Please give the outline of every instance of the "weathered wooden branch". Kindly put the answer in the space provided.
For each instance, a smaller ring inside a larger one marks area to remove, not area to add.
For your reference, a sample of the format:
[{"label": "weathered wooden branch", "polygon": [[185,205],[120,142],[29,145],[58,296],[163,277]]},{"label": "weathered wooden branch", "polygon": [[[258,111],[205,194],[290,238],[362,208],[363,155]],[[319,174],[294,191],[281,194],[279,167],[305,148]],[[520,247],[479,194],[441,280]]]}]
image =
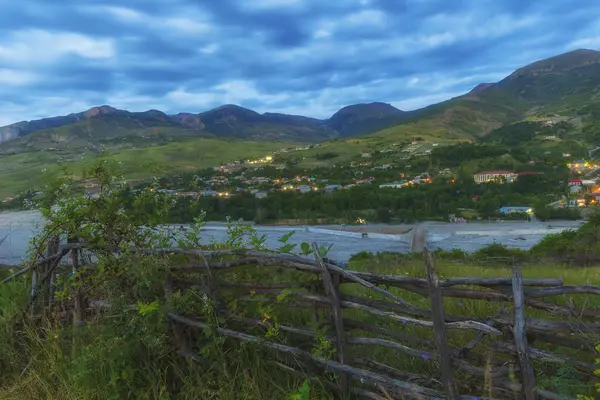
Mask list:
[{"label": "weathered wooden branch", "polygon": [[[473,339],[466,345],[459,350],[458,354],[459,358],[466,358],[469,354],[472,349],[484,338],[486,333],[480,330]],[[506,312],[506,308],[501,308],[494,317],[498,317]],[[493,326],[494,319],[492,318],[485,323],[488,325]]]},{"label": "weathered wooden branch", "polygon": [[[340,304],[338,289],[334,284],[329,270],[319,254],[319,250],[316,243],[312,242],[313,253],[317,263],[322,272],[322,278],[324,287],[331,306],[331,314],[333,321],[334,328],[336,336],[336,356],[339,363],[345,364],[347,360],[345,331],[342,316],[342,310]],[[340,374],[340,393],[345,397],[348,392],[349,386],[348,377],[344,374]]]},{"label": "weathered wooden branch", "polygon": [[10,281],[19,276],[22,275],[30,270],[50,261],[54,261],[57,258],[63,258],[66,253],[61,251],[54,254],[37,260],[26,267],[3,279],[0,283],[5,283]]},{"label": "weathered wooden branch", "polygon": [[[403,323],[412,324],[427,327],[433,327],[433,322],[431,321],[422,320],[398,315],[392,312],[383,311],[359,304],[346,301],[341,302],[342,307],[360,310],[376,315],[390,318]],[[465,329],[467,330],[471,329],[483,331],[489,333],[500,335],[501,333],[499,330],[483,323],[475,321],[460,321],[456,322],[446,322],[445,327],[449,329]]]},{"label": "weathered wooden branch", "polygon": [[437,386],[442,387],[442,383],[432,377],[401,371],[395,368],[373,360],[358,358],[351,358],[351,364],[355,364],[378,370],[379,372],[410,382],[418,382],[425,386]]},{"label": "weathered wooden branch", "polygon": [[[533,360],[540,360],[551,363],[562,364],[567,364],[571,366],[576,370],[589,375],[593,374],[597,367],[595,364],[579,361],[565,355],[557,354],[530,347],[527,350],[529,358]],[[496,351],[508,354],[517,355],[517,350],[515,345],[511,343],[497,342],[490,345],[489,347]]]},{"label": "weathered wooden branch", "polygon": [[554,344],[560,346],[566,347],[578,350],[586,350],[599,355],[595,348],[595,343],[587,338],[583,337],[567,337],[554,332],[548,331],[550,332],[535,330],[528,330],[527,334],[534,339]]},{"label": "weathered wooden branch", "polygon": [[62,256],[54,258],[50,266],[47,270],[46,274],[33,284],[32,285],[32,290],[25,308],[26,310],[30,309],[37,296],[39,292],[39,286],[47,281],[50,277],[60,262],[63,257],[68,253],[68,250],[62,250]]},{"label": "weathered wooden branch", "polygon": [[281,289],[302,288],[310,288],[313,284],[302,284],[295,282],[276,283],[250,282],[233,282],[219,279],[218,284],[227,287],[240,288],[250,290],[259,290],[263,289],[270,290],[276,289],[283,290]]},{"label": "weathered wooden branch", "polygon": [[[395,341],[378,338],[354,337],[346,337],[346,343],[356,345],[371,345],[384,347],[400,351],[413,357],[433,361],[439,360],[439,355],[434,351],[427,351],[411,348]],[[508,372],[508,368],[501,368],[489,370],[475,366],[463,360],[452,358],[452,364],[470,374],[477,376],[483,376],[488,374],[494,377],[505,376]],[[276,326],[281,331],[303,336],[312,337],[317,337],[316,331],[279,324]],[[249,318],[234,316],[229,316],[230,320],[252,326],[261,327],[267,329],[274,327],[271,323]],[[333,337],[326,338],[335,343],[337,339]],[[428,343],[429,347],[433,347],[431,343]]]},{"label": "weathered wooden branch", "polygon": [[[201,357],[192,350],[188,344],[183,331],[181,325],[174,322],[170,321],[170,326],[173,333],[173,339],[175,344],[178,349],[179,354],[190,360],[203,363],[206,362]],[[168,273],[166,277],[165,282],[163,288],[165,296],[167,303],[172,299],[173,293],[172,276]]]},{"label": "weathered wooden branch", "polygon": [[[260,339],[257,337],[240,332],[233,331],[228,329],[217,327],[216,331],[222,335],[236,339],[255,343],[263,347],[308,359],[318,364],[323,366],[326,370],[339,373],[342,372],[375,383],[379,383],[411,393],[425,395],[423,396],[441,397],[440,393],[434,390],[414,384],[394,379],[369,371],[360,369],[334,361],[325,359],[321,357],[316,357],[309,353],[293,347]],[[197,321],[171,312],[167,312],[167,316],[174,321],[193,327],[200,329],[204,329],[209,326],[203,322]]]},{"label": "weathered wooden branch", "polygon": [[451,400],[455,400],[456,398],[453,382],[452,363],[449,349],[447,345],[445,319],[441,289],[439,285],[439,280],[433,264],[433,260],[426,246],[423,251],[426,269],[433,323],[434,327],[434,333],[436,346],[439,356],[441,376],[447,398]]},{"label": "weathered wooden branch", "polygon": [[[318,384],[322,384],[328,387],[333,390],[338,390],[338,387],[333,383],[326,380],[321,380],[317,378],[310,377],[305,373],[280,362],[276,361],[269,361],[269,363],[278,367],[294,375]],[[361,388],[356,387],[352,387],[348,389],[350,392],[367,399],[376,400],[385,400],[387,399],[377,394]]]},{"label": "weathered wooden branch", "polygon": [[[600,333],[600,323],[569,322],[565,321],[554,321],[535,319],[528,318],[526,321],[527,328],[527,332],[534,331],[545,331],[583,333]],[[514,326],[514,320],[507,317],[500,317],[495,319],[494,318],[494,323],[510,326]]]},{"label": "weathered wooden branch", "polygon": [[[495,388],[506,389],[514,393],[521,393],[523,389],[522,384],[518,382],[498,381],[494,381],[493,384]],[[557,394],[546,390],[536,389],[534,392],[539,398],[547,400],[574,400],[573,398],[566,396]]]},{"label": "weathered wooden branch", "polygon": [[[292,255],[250,250],[152,249],[130,249],[141,254],[163,254],[168,265],[170,255],[179,254],[190,256],[186,264],[164,266],[179,272],[176,276],[185,288],[186,279],[195,280],[200,272],[204,285],[193,283],[193,289],[205,292],[215,303],[215,309],[240,332],[220,326],[217,331],[222,335],[245,341],[249,341],[305,361],[304,366],[319,369],[334,373],[341,377],[341,385],[325,382],[340,394],[347,392],[374,399],[472,399],[453,392],[461,387],[452,378],[452,367],[472,375],[491,380],[498,396],[514,397],[514,393],[525,393],[528,400],[533,395],[541,399],[554,400],[560,398],[557,394],[535,389],[532,375],[528,375],[528,360],[541,360],[552,363],[570,365],[588,377],[595,365],[568,356],[530,347],[526,340],[537,340],[571,348],[594,351],[590,333],[600,333],[600,323],[585,319],[600,317],[600,310],[590,309],[576,310],[572,307],[545,302],[545,298],[569,295],[600,295],[600,286],[564,286],[561,279],[523,279],[517,272],[510,278],[452,278],[439,281],[427,250],[424,251],[427,279],[344,270],[334,262],[321,258],[313,242],[314,260]],[[327,337],[337,348],[336,362],[317,357],[306,351],[318,334],[309,328],[277,324],[279,330],[288,334],[295,347],[266,341],[261,337],[241,332],[246,325],[268,329],[274,326],[270,322],[222,313],[225,309],[216,295],[218,286],[232,288],[224,293],[235,296],[246,290],[266,296],[243,296],[246,301],[273,301],[276,295],[286,293],[286,301],[278,301],[279,306],[331,310],[334,334]],[[426,359],[441,364],[442,382],[402,371],[373,360],[351,359],[350,346],[377,346],[399,351],[404,355]],[[259,266],[293,268],[313,275],[309,283],[284,282],[278,283],[218,281],[215,274],[218,269]],[[496,315],[478,320],[444,313],[442,297],[514,303],[516,316]],[[36,297],[39,285],[45,285],[56,270],[66,252],[75,249],[88,249],[84,243],[69,243],[60,247],[61,251],[50,255],[3,280],[7,282],[42,265],[32,288],[31,302]],[[196,361],[207,362],[190,348],[182,326],[202,328],[207,324],[173,313],[167,313],[179,354]],[[485,361],[476,353],[467,359],[466,354],[483,340],[486,334],[498,335],[512,330],[515,343],[483,341],[484,352],[494,351],[499,356],[483,368]],[[478,333],[462,350],[449,348],[446,342],[446,329],[474,330]],[[431,309],[421,308],[386,290],[387,285],[427,297],[431,302]],[[388,327],[372,324],[343,317],[342,310],[350,309],[365,312],[392,322]],[[525,305],[574,318],[564,321],[525,319],[524,310]],[[399,323],[434,329],[435,342],[414,336],[393,327]],[[380,294],[372,298],[339,293],[339,283],[359,285]],[[508,376],[510,367],[500,361],[507,358],[504,354],[515,356],[520,361],[516,369],[524,384],[499,380]],[[325,294],[289,293],[289,289],[316,289],[317,285],[325,289]],[[120,255],[118,248],[92,246],[92,250]],[[374,333],[379,337],[360,337],[357,330]],[[361,380],[369,384],[369,391],[360,387]],[[166,286],[165,297],[170,298],[169,290]],[[359,369],[357,365],[363,366],[374,371]],[[298,371],[282,363],[285,368]],[[354,386],[348,385],[347,381],[353,381]]]},{"label": "weathered wooden branch", "polygon": [[521,270],[519,265],[515,265],[513,273],[513,293],[515,313],[515,321],[513,331],[517,355],[520,368],[524,396],[526,400],[536,400],[535,387],[535,378],[533,368],[530,362],[527,350],[528,346],[526,334],[526,324],[524,308],[524,302]]},{"label": "weathered wooden branch", "polygon": [[541,297],[560,296],[564,295],[583,294],[589,294],[600,295],[600,287],[596,286],[588,285],[584,285],[582,286],[568,286],[548,287],[548,288],[532,290],[527,292],[526,297],[532,298]]},{"label": "weathered wooden branch", "polygon": [[[400,315],[393,312],[383,311],[358,303],[342,300],[340,303],[342,308],[346,308],[360,310],[378,316],[385,317],[407,324],[413,324],[426,327],[433,327],[433,322],[431,321],[418,319]],[[485,324],[481,322],[469,320],[464,321],[450,322],[446,322],[445,325],[448,329],[475,330],[479,330],[493,334],[500,335],[501,331]],[[329,304],[329,299],[320,296],[296,293],[292,293],[287,295],[289,297],[302,299],[322,303]],[[268,298],[257,298],[253,296],[242,296],[237,298],[244,301],[268,301]],[[270,297],[276,293],[269,293]]]},{"label": "weathered wooden branch", "polygon": [[356,329],[379,334],[403,341],[408,343],[426,348],[432,350],[436,347],[434,342],[427,340],[396,330],[389,329],[348,318],[344,318],[344,324],[347,329]]}]

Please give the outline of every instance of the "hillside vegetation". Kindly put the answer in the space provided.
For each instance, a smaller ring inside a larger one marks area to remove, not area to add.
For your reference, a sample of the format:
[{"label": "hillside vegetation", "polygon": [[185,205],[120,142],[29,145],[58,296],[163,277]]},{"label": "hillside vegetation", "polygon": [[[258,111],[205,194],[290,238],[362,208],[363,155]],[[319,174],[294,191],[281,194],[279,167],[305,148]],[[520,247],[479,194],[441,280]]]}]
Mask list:
[{"label": "hillside vegetation", "polygon": [[[359,160],[362,153],[389,151],[400,144],[416,140],[422,144],[419,154],[425,154],[434,146],[477,141],[497,142],[510,147],[526,146],[533,153],[584,154],[600,146],[600,51],[578,50],[540,61],[524,67],[499,82],[480,85],[465,95],[415,111],[404,112],[384,103],[365,103],[344,107],[327,120],[273,113],[260,113],[234,105],[226,105],[206,112],[168,115],[156,110],[135,113],[104,106],[68,116],[14,124],[0,129],[0,170],[0,196],[36,187],[40,181],[33,172],[53,168],[52,164],[59,160],[81,165],[85,158],[104,149],[131,168],[130,176],[147,178],[155,174],[156,168],[148,169],[148,164],[164,164],[164,171],[177,172],[194,167],[206,167],[240,158],[248,151],[245,158],[285,146],[277,141],[312,143],[321,142],[321,147],[298,154],[281,156],[281,160],[293,162],[304,168],[324,167]],[[209,156],[201,151],[199,160],[192,160],[195,150],[213,146]],[[554,123],[552,127],[542,126],[548,119]],[[325,153],[336,155],[326,158],[319,156]],[[547,136],[556,136],[557,140],[548,140]],[[231,141],[220,142],[224,137]]]},{"label": "hillside vegetation", "polygon": [[[113,173],[111,162],[95,164],[89,177],[102,185],[101,197],[94,199],[77,195],[69,178],[52,180],[40,205],[47,222],[40,234],[32,240],[31,265],[37,260],[54,234],[89,244],[96,257],[92,260],[76,250],[65,267],[42,263],[37,297],[31,297],[31,275],[27,270],[0,285],[0,374],[0,398],[11,399],[216,399],[338,399],[339,375],[317,363],[298,374],[293,371],[304,365],[298,354],[327,362],[340,359],[330,315],[331,305],[315,287],[322,287],[325,274],[259,264],[249,259],[250,265],[236,263],[236,255],[250,249],[276,256],[264,247],[264,240],[252,228],[230,223],[225,243],[200,244],[201,217],[184,234],[162,226],[171,204],[167,195],[146,190],[136,194],[135,208],[128,213],[118,194],[127,189]],[[443,390],[439,380],[440,362],[428,316],[433,304],[421,288],[381,285],[379,292],[356,282],[344,284],[339,293],[345,303],[366,302],[370,305],[344,310],[348,353],[354,357],[346,363],[376,359],[378,364],[368,363],[362,368],[395,376],[394,384],[376,385],[359,380],[353,385],[377,393],[391,392],[399,399],[403,391],[396,382],[403,381]],[[598,333],[559,335],[545,329],[531,332],[531,353],[545,358],[532,360],[537,389],[555,392],[554,398],[572,398],[578,395],[594,396],[597,380],[592,373]],[[477,365],[476,375],[456,369],[453,384],[470,398],[514,398],[498,387],[501,381],[520,382],[509,331],[502,335],[482,335],[448,328],[446,342],[463,355],[452,354],[456,366]],[[528,304],[526,316],[534,322],[575,324],[585,330],[600,306],[596,294],[574,294]],[[481,327],[501,318],[513,301],[489,301],[474,294],[506,298],[502,291],[469,290],[455,286],[449,290],[468,292],[469,298],[444,297],[443,306],[449,318],[478,322]],[[426,277],[423,262],[389,255],[362,255],[350,262],[351,273],[394,275],[397,282]],[[562,279],[566,285],[582,285],[590,293],[598,283],[598,268],[574,269],[563,266],[523,265],[523,277]],[[445,262],[440,258],[436,265],[441,280],[456,276],[510,278],[513,272],[504,266]],[[280,256],[296,251],[309,263],[313,255],[307,242],[296,249],[286,243],[289,238],[281,237]],[[211,269],[189,263],[195,248],[212,251]],[[197,318],[201,323],[188,329],[174,323],[173,314]],[[291,356],[261,348],[265,343],[278,350],[298,346],[304,349]],[[160,250],[174,240],[181,252],[172,255]],[[549,313],[546,308],[576,311],[576,316]],[[489,379],[486,367],[502,372],[502,379]],[[250,334],[231,336],[250,320]],[[44,278],[56,270],[51,291]],[[311,329],[310,341],[299,335]],[[417,307],[408,310],[397,299]],[[366,311],[391,310],[379,315]],[[475,336],[476,346],[465,349]],[[316,297],[320,302],[298,302]],[[320,258],[327,250],[317,249]],[[571,347],[582,342],[585,348]]]},{"label": "hillside vegetation", "polygon": [[[212,139],[204,138],[167,139],[165,144],[143,147],[128,146],[120,151],[111,146],[101,157],[121,163],[127,179],[149,178],[167,173],[194,171],[219,165],[224,162],[262,156],[277,149],[292,145],[289,143],[279,142]],[[0,156],[0,197],[16,194],[24,190],[41,187],[43,171],[49,175],[57,173],[61,168],[65,168],[76,176],[80,176],[80,172],[95,163],[100,151],[94,153],[84,149],[74,153],[67,149],[53,151],[33,151],[4,156]]]}]

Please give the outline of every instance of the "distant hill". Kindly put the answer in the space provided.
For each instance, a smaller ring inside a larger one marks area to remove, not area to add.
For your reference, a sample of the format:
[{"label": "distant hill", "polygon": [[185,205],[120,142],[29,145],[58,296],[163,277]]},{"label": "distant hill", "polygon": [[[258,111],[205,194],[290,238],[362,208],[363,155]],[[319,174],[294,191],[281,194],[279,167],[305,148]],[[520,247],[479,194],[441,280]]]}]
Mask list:
[{"label": "distant hill", "polygon": [[378,102],[357,104],[344,107],[337,112],[327,121],[327,125],[345,137],[365,135],[388,127],[399,123],[407,118],[407,113],[396,108],[389,104]]},{"label": "distant hill", "polygon": [[[55,147],[75,149],[81,147],[94,148],[100,145],[125,146],[148,146],[165,143],[176,137],[210,137],[214,138],[302,142],[310,143],[361,136],[374,135],[381,141],[395,141],[417,136],[451,140],[476,140],[505,125],[517,122],[529,116],[550,113],[582,117],[582,126],[597,126],[597,111],[587,113],[581,110],[597,110],[600,102],[600,52],[593,50],[576,50],[524,66],[497,83],[482,83],[464,95],[414,111],[406,112],[382,102],[356,104],[343,107],[330,118],[322,120],[303,116],[274,113],[261,113],[235,105],[225,105],[205,112],[168,115],[160,111],[131,112],[107,106],[95,107],[84,112],[14,124],[0,128],[0,152],[15,152]],[[588,133],[588,138],[597,136]]]},{"label": "distant hill", "polygon": [[235,105],[226,105],[201,113],[181,113],[169,115],[157,110],[151,110],[144,112],[132,112],[117,109],[107,105],[99,106],[83,112],[31,121],[23,121],[0,128],[0,142],[11,142],[0,146],[0,151],[9,147],[13,149],[25,146],[37,148],[36,141],[53,142],[61,146],[78,147],[84,144],[88,147],[114,141],[120,138],[127,140],[142,136],[146,138],[160,131],[162,135],[201,137],[217,137],[231,139],[278,140],[302,142],[308,143],[372,133],[400,122],[405,113],[386,103],[372,103],[348,106],[335,113],[331,119],[323,120],[301,116],[276,113],[260,113]]},{"label": "distant hill", "polygon": [[588,105],[600,103],[600,51],[590,50],[577,50],[536,62],[521,68],[497,83],[481,83],[468,93],[450,100],[408,113],[404,122],[377,134],[390,136],[403,135],[408,131],[423,129],[442,138],[468,139],[475,140],[504,125],[514,123],[533,115],[541,116],[546,114],[559,113],[566,116],[575,116]]}]

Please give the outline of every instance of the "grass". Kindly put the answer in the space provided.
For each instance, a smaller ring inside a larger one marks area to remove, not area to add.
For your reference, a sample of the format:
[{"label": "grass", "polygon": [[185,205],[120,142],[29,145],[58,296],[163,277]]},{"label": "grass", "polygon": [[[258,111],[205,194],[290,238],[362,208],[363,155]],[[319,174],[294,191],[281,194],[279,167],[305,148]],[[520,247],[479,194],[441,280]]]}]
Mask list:
[{"label": "grass", "polygon": [[[593,390],[591,384],[577,380],[575,372],[566,365],[559,368],[553,365],[537,361],[534,365],[539,387],[556,392],[564,396],[574,396],[579,393],[589,393]],[[600,285],[600,267],[578,268],[569,268],[562,265],[523,265],[523,278],[561,278],[565,285]],[[405,261],[393,255],[380,255],[367,260],[352,262],[351,269],[387,274],[397,274],[422,278],[426,277],[423,263],[419,261]],[[511,277],[512,272],[511,268],[500,266],[484,266],[468,263],[449,262],[440,260],[435,264],[440,279],[455,277]],[[482,300],[450,298],[444,298],[444,307],[447,314],[480,318],[486,318],[492,316],[500,310],[501,304]],[[437,377],[438,372],[435,365],[417,360],[399,360],[383,348],[373,354],[384,362],[402,369]],[[566,296],[543,299],[549,302],[562,305],[568,304],[587,309],[600,309],[600,296]],[[536,342],[534,347],[552,352],[557,352],[590,362],[594,362],[594,357],[586,352],[579,352],[566,349],[557,349],[555,345]],[[391,292],[422,308],[429,309],[429,299],[401,289],[389,288]],[[468,343],[474,334],[456,330],[449,330],[447,336],[449,343],[456,348],[460,348]],[[427,329],[396,324],[395,329],[409,333],[415,337],[433,339],[431,331]],[[550,320],[566,320],[552,313],[530,308],[526,308],[526,317]],[[473,355],[483,360],[492,359],[492,354],[477,346]],[[368,290],[354,285],[349,290],[354,294],[361,291],[363,295],[368,295]],[[592,340],[600,343],[600,335],[596,335]],[[492,343],[486,339],[482,343]],[[502,358],[507,362],[511,358]]]},{"label": "grass", "polygon": [[[114,399],[126,397],[140,399],[245,399],[286,398],[301,386],[303,379],[290,376],[267,362],[275,354],[266,352],[256,345],[223,339],[211,331],[190,331],[201,357],[206,363],[188,363],[177,355],[161,312],[142,317],[134,311],[115,315],[106,315],[103,320],[89,319],[86,327],[57,329],[50,321],[44,328],[46,340],[40,339],[32,330],[24,329],[16,336],[21,344],[26,343],[25,353],[30,361],[12,359],[18,354],[22,359],[24,354],[11,352],[16,343],[14,333],[0,328],[0,370],[6,377],[0,385],[0,399],[44,398],[49,399]],[[289,307],[284,295],[279,302],[246,302],[232,300],[241,292],[230,289],[220,289],[221,294],[230,312],[236,315],[261,319],[268,315],[270,321],[288,325],[314,327],[314,309],[300,306]],[[385,347],[350,345],[347,350],[351,356],[373,359],[401,370],[436,378],[439,374],[437,363],[422,357],[413,357]],[[238,282],[321,282],[318,276],[293,270],[255,266],[213,271],[221,279]],[[535,362],[537,385],[565,396],[591,392],[591,386],[578,380],[576,375],[570,368]],[[388,254],[384,254],[350,262],[353,270],[420,277],[425,277],[423,262]],[[524,265],[523,272],[524,278],[562,278],[565,284],[600,284],[600,268],[567,268],[557,265]],[[458,263],[439,260],[435,264],[441,278],[464,276],[491,277],[511,277],[511,270],[505,267]],[[432,340],[432,330],[352,310],[344,310],[344,317],[370,323],[424,340]],[[486,301],[446,298],[443,303],[448,314],[483,318],[494,314],[500,305]],[[173,305],[180,313],[201,319],[211,319],[212,311],[206,311],[202,298],[202,290],[191,288],[177,294]],[[18,312],[18,299],[27,293],[26,279],[19,279],[16,283],[0,286],[0,318],[5,319]],[[299,344],[278,332],[252,328],[247,331],[260,338],[292,345]],[[380,295],[357,284],[343,284],[342,293],[382,300]],[[448,339],[453,347],[463,346],[473,338],[475,332],[448,330]],[[429,299],[400,289],[390,288],[391,292],[420,307],[429,308]],[[598,296],[571,296],[570,299],[557,299],[557,304],[573,300],[576,304],[599,308]],[[492,359],[492,355],[477,345],[472,356],[483,362],[512,361],[509,356]],[[483,382],[456,371],[456,378],[467,384],[459,392],[470,393],[469,386],[482,386]],[[319,383],[314,383],[308,399],[330,399],[321,395],[325,392]],[[326,341],[307,350],[317,354],[328,353],[333,347]],[[555,319],[551,314],[527,308],[527,317]],[[354,329],[351,337],[388,337]],[[563,352],[587,360],[593,356],[580,352]],[[422,349],[424,354],[434,349],[407,343],[409,347]],[[320,323],[327,322],[328,311],[320,311]],[[263,295],[246,290],[243,294],[260,299]],[[330,376],[321,376],[322,381],[334,382]],[[549,346],[541,346],[542,350],[557,351]],[[16,366],[15,375],[8,372]]]},{"label": "grass", "polygon": [[[440,376],[437,363],[421,357],[409,356],[386,347],[348,345],[348,351],[351,358],[369,358],[401,370],[432,377]],[[534,365],[539,387],[566,396],[573,396],[579,393],[592,393],[592,384],[579,379],[575,371],[567,365],[562,366],[536,361]],[[313,326],[313,312],[297,307],[291,309],[284,302],[270,306],[260,303],[236,304],[235,312],[258,319],[265,315],[276,319],[278,323],[295,326]],[[600,285],[600,267],[586,268],[569,268],[559,265],[524,265],[523,270],[524,278],[562,278],[565,285]],[[351,262],[350,269],[383,274],[403,275],[424,278],[425,272],[422,260],[413,261],[394,255],[380,255],[364,260]],[[310,282],[310,274],[281,270],[274,276],[270,270],[257,268],[218,271],[221,278],[239,282]],[[456,263],[439,260],[436,265],[440,278],[467,276],[476,277],[511,277],[512,269],[501,266],[487,266],[465,263]],[[507,303],[501,304],[483,300],[444,298],[445,313],[451,315],[485,319],[496,314],[502,306],[511,306]],[[375,316],[361,311],[345,309],[344,317],[386,328],[434,343],[431,329]],[[472,351],[472,357],[479,360],[476,364],[482,366],[488,363],[513,362],[512,356],[489,352],[483,345],[494,343],[491,338],[487,337]],[[582,295],[544,299],[562,305],[571,304],[580,307],[600,309],[600,296]],[[430,309],[429,298],[398,288],[386,288],[392,293],[424,309]],[[536,342],[535,348],[559,353],[593,363],[593,356],[588,352],[559,349],[552,345]],[[358,284],[343,284],[342,293],[361,296],[376,300],[389,301],[384,297]],[[448,343],[455,348],[464,347],[476,333],[462,330],[448,330]],[[457,370],[456,375],[466,386],[462,388],[462,393],[469,393],[469,387],[484,386],[482,382]],[[566,318],[528,307],[526,317],[550,320],[564,320]],[[350,336],[373,337],[388,337],[366,331],[354,330]],[[422,349],[424,354],[435,349],[407,343],[409,347]],[[588,339],[600,342],[600,334]]]},{"label": "grass", "polygon": [[[223,140],[219,139],[200,138],[196,139],[183,139],[165,145],[109,151],[107,158],[121,163],[127,179],[148,178],[170,172],[194,171],[203,168],[215,166],[221,163],[253,157],[262,156],[279,148],[293,146],[289,143],[270,141]],[[97,157],[89,152],[84,156],[76,155],[71,151],[64,150],[55,152],[45,151],[28,152],[4,156],[0,156],[0,198],[17,194],[28,189],[39,188],[42,183],[42,170],[45,169],[50,172],[57,170],[57,164],[62,156],[63,162],[74,175],[78,175],[83,169],[92,165]]]}]

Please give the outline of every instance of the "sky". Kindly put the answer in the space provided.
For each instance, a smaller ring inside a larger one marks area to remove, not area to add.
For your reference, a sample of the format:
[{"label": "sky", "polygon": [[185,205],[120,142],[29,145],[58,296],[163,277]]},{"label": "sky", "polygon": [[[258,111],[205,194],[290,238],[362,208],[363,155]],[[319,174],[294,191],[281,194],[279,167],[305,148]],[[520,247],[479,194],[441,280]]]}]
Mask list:
[{"label": "sky", "polygon": [[382,100],[404,110],[412,110],[466,93],[479,83],[498,81],[520,67],[537,60],[579,48],[600,49],[600,2],[593,0],[382,0],[86,0],[0,0],[0,125],[78,112],[103,104],[132,111],[156,109],[169,113],[186,112],[198,113],[225,104],[236,104],[262,112],[277,112],[327,118],[344,105]]}]

